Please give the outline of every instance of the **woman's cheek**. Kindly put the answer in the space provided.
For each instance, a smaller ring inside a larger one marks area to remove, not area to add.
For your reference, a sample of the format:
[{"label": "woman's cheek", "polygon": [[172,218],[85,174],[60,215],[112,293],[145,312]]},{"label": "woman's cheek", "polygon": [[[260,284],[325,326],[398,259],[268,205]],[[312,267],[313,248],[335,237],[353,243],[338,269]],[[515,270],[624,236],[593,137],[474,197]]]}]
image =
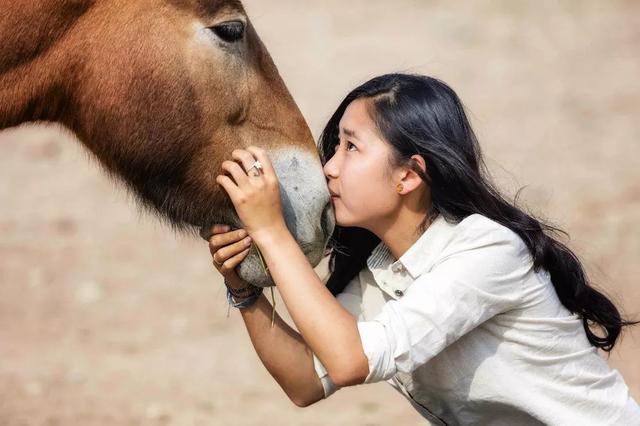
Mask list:
[{"label": "woman's cheek", "polygon": [[366,218],[366,210],[367,206],[362,204],[366,201],[362,198],[362,188],[348,188],[343,187],[344,191],[339,198],[334,199],[333,204],[337,224],[341,226],[357,226],[362,223]]},{"label": "woman's cheek", "polygon": [[364,186],[364,190],[361,195],[360,204],[360,209],[362,212],[362,218],[365,220],[377,220],[382,217],[385,217],[392,213],[397,207],[397,203],[398,197],[395,191],[388,191],[389,183],[385,181],[370,181],[371,183]]},{"label": "woman's cheek", "polygon": [[335,206],[336,216],[337,220],[341,220],[351,226],[357,226],[360,224],[366,223],[373,217],[377,216],[377,199],[376,192],[368,185],[363,184],[355,188],[350,188],[347,195],[336,200]]},{"label": "woman's cheek", "polygon": [[384,208],[386,194],[380,193],[387,181],[379,173],[378,166],[358,164],[359,167],[347,167],[346,163],[341,174],[341,197],[334,200],[334,209],[336,217],[336,221],[343,226],[356,226],[367,223],[379,216]]}]

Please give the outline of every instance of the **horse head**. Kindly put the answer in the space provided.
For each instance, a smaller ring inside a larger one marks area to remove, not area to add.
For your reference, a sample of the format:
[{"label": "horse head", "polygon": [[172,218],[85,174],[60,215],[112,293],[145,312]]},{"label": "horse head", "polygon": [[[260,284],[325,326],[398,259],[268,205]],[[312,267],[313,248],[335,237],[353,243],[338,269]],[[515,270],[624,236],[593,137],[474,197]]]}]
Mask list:
[{"label": "horse head", "polygon": [[[230,159],[233,149],[254,145],[268,150],[281,183],[282,204],[288,227],[314,267],[319,263],[334,226],[333,212],[320,160],[310,131],[240,2],[232,0],[143,0],[135,1],[103,0],[48,0],[44,1],[18,0],[4,5],[0,20],[0,129],[32,121],[58,122],[73,132],[85,147],[93,153],[108,174],[126,185],[144,208],[155,214],[178,231],[196,234],[217,222],[242,227],[227,195],[215,181],[224,159]],[[258,254],[252,251],[238,269],[241,277],[261,287],[274,284],[263,270]]]}]

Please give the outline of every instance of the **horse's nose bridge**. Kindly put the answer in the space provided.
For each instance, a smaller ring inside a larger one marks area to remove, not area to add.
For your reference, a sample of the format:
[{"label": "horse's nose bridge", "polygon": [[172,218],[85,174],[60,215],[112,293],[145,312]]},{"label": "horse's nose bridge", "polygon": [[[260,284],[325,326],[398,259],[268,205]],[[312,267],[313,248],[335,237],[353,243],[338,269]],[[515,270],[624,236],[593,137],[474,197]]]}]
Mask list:
[{"label": "horse's nose bridge", "polygon": [[280,146],[287,147],[296,146],[310,150],[315,150],[315,143],[304,117],[293,100],[288,96],[276,97],[267,93],[263,96],[249,94],[250,98],[246,115],[249,122],[257,132],[261,144],[270,146],[274,148]]},{"label": "horse's nose bridge", "polygon": [[291,210],[287,219],[291,221],[295,220],[300,228],[300,234],[306,234],[308,238],[314,239],[316,233],[322,225],[327,204],[330,199],[321,164],[316,155],[298,147],[293,146],[289,147],[280,147],[269,152],[281,185],[283,203],[286,202]]},{"label": "horse's nose bridge", "polygon": [[270,137],[270,142],[265,144],[274,147],[280,145],[293,145],[315,149],[315,143],[310,130],[302,114],[277,70],[267,51],[259,53],[263,57],[258,61],[260,65],[249,67],[245,76],[247,85],[248,105],[247,119],[259,129],[273,131],[279,134],[277,138]]}]

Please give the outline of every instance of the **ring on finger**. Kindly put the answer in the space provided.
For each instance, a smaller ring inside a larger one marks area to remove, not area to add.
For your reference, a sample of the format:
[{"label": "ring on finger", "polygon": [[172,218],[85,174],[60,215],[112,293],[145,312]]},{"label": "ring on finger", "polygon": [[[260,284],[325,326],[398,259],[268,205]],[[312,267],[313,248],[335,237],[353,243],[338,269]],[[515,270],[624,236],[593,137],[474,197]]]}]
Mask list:
[{"label": "ring on finger", "polygon": [[[256,160],[249,168],[246,172],[251,176],[256,177],[260,176],[263,169],[263,167],[260,161]],[[255,171],[252,170],[255,168]]]}]

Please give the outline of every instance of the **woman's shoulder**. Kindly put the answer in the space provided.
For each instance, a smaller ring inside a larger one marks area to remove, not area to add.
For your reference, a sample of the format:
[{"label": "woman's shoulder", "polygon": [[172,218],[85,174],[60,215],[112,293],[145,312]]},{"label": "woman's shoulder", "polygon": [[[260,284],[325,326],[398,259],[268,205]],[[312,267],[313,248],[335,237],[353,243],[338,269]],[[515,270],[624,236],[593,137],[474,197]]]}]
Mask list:
[{"label": "woman's shoulder", "polygon": [[529,250],[519,235],[507,227],[485,216],[478,214],[473,214],[453,225],[448,243],[440,253],[437,259],[433,264],[430,271],[441,275],[452,281],[466,282],[468,288],[481,287],[486,294],[494,294],[498,292],[506,292],[514,297],[523,288],[522,284],[532,271],[532,260]]},{"label": "woman's shoulder", "polygon": [[494,239],[513,240],[515,242],[522,242],[522,240],[518,234],[508,227],[484,215],[475,213],[468,216],[456,224],[454,226],[454,233],[456,236],[465,237],[465,236],[472,237],[484,236],[491,237]]},{"label": "woman's shoulder", "polygon": [[492,248],[498,252],[507,255],[518,257],[526,256],[529,252],[528,248],[520,236],[508,227],[488,217],[481,214],[471,214],[460,221],[456,223],[450,223],[450,236],[448,245],[443,251],[443,255],[456,251],[473,249],[474,248]]}]

